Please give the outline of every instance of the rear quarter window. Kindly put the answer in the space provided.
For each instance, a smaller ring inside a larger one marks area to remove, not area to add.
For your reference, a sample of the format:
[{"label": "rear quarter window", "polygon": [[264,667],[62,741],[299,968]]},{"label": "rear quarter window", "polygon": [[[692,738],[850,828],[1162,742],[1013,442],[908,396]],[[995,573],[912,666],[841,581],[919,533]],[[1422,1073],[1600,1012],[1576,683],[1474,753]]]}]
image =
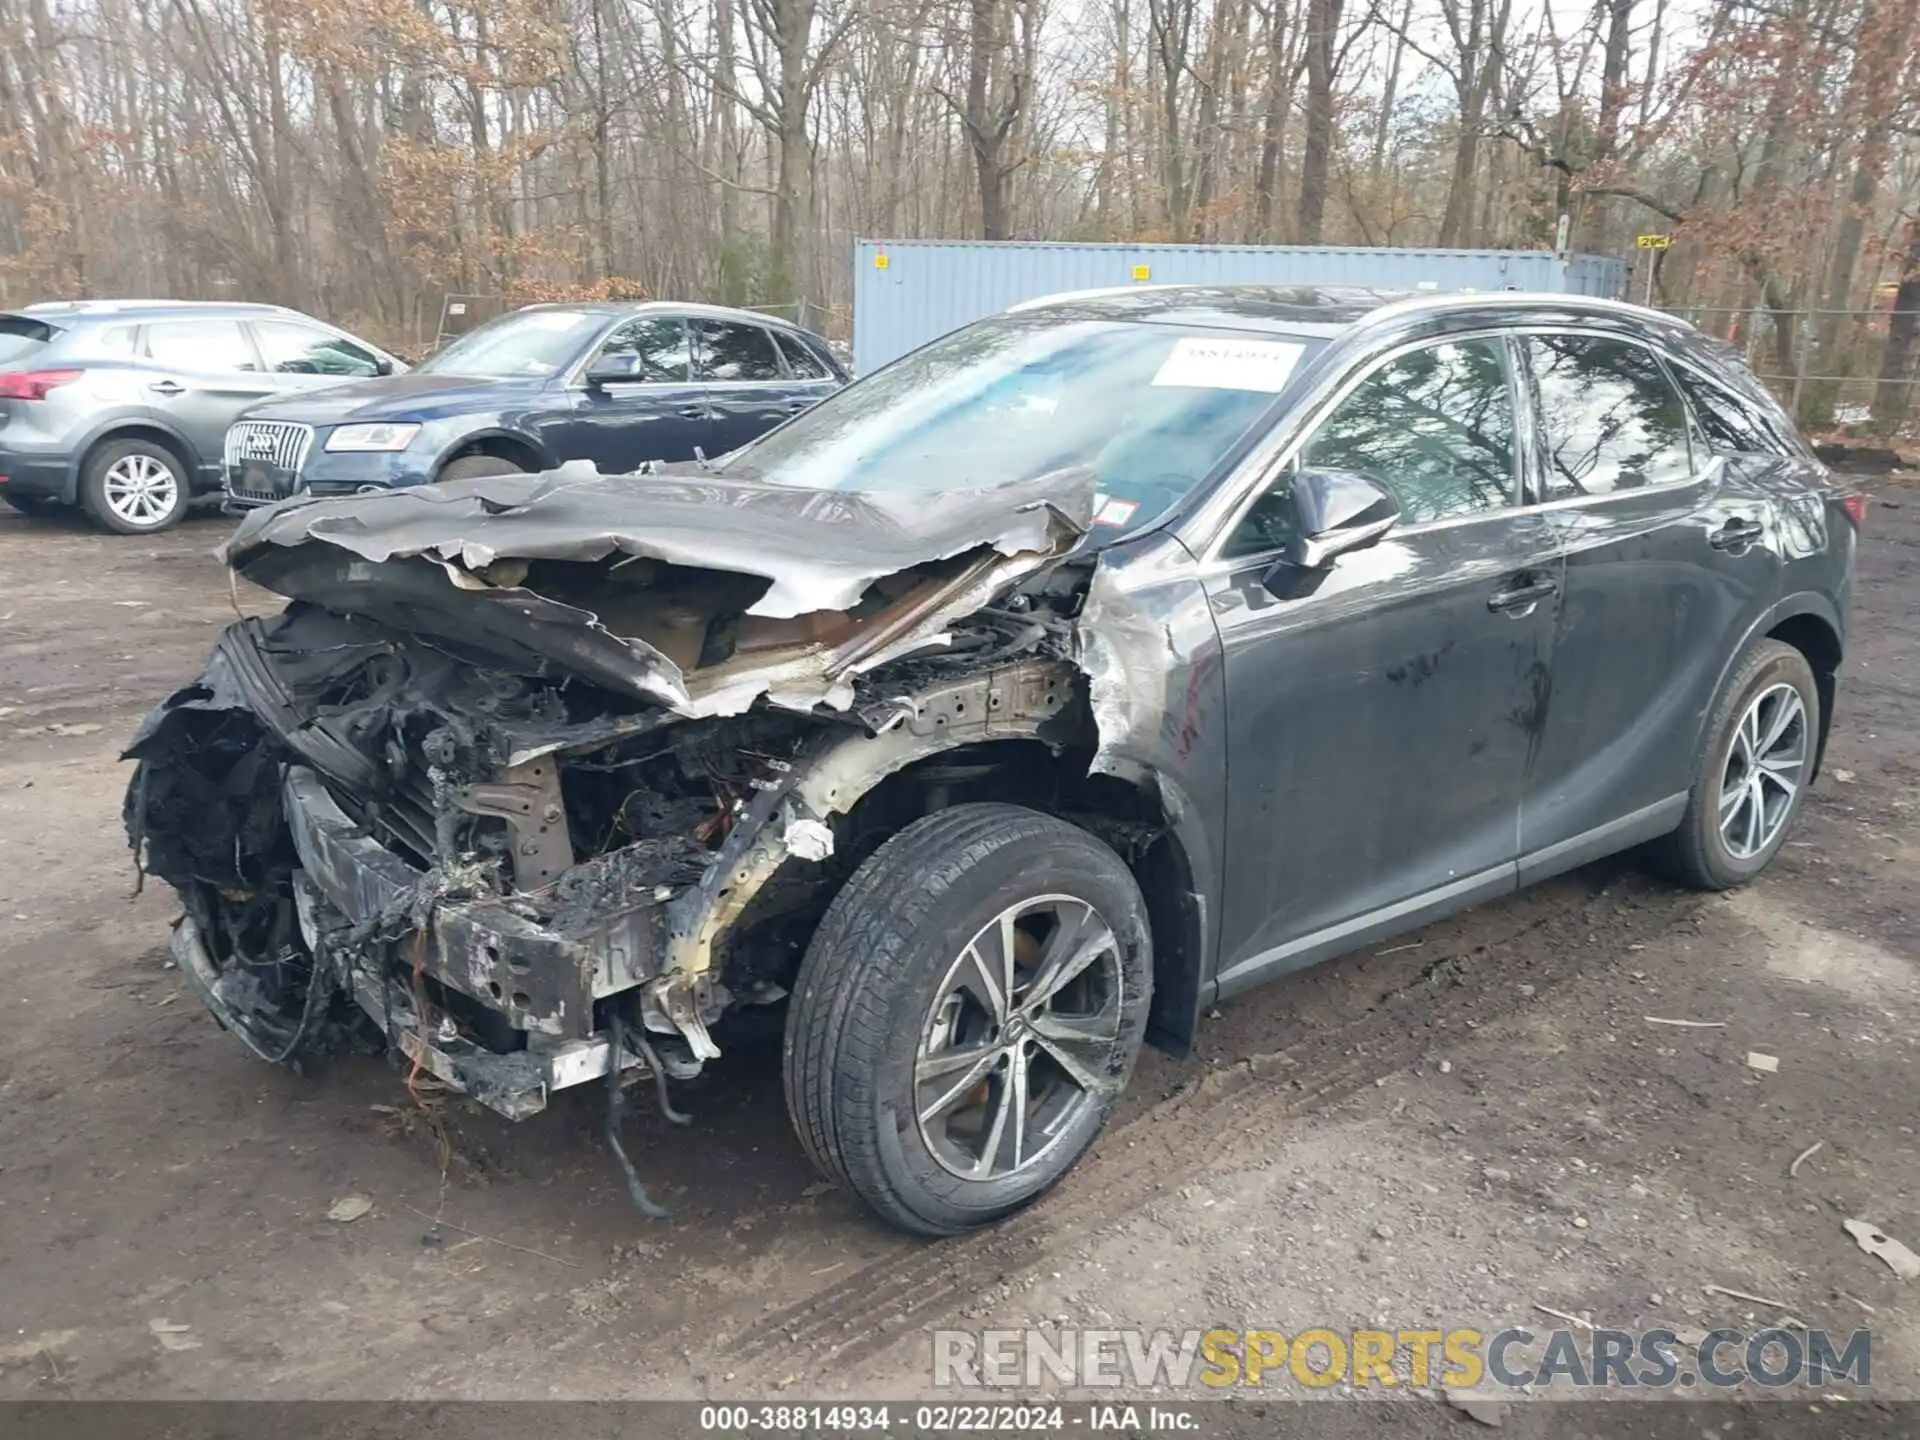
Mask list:
[{"label": "rear quarter window", "polygon": [[60,328],[31,317],[18,315],[2,315],[0,319],[0,364],[12,364],[31,359],[48,348],[63,332]]},{"label": "rear quarter window", "polygon": [[[1733,387],[1710,378],[1684,364],[1670,362],[1669,368],[1709,448],[1719,453],[1788,456],[1801,452],[1792,422],[1775,405],[1762,403],[1756,396],[1740,394]],[[1750,381],[1754,391],[1764,391],[1757,380]],[[1744,363],[1733,361],[1744,373]]]},{"label": "rear quarter window", "polygon": [[791,377],[800,380],[818,380],[831,378],[831,370],[810,347],[796,337],[777,331],[771,331],[777,346],[786,362]]}]

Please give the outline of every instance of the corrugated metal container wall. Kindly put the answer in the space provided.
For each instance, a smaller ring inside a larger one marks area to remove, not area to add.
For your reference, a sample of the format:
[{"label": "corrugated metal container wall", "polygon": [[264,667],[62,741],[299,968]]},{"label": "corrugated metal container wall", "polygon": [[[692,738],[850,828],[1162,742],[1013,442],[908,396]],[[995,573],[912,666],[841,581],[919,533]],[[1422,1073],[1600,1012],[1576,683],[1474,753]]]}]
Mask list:
[{"label": "corrugated metal container wall", "polygon": [[864,241],[856,247],[853,322],[856,371],[863,374],[947,331],[1020,302],[1052,293],[1138,283],[1218,283],[1335,284],[1391,289],[1552,291],[1619,296],[1627,274],[1623,261],[1579,254],[1566,262],[1547,252],[1309,247],[1065,244],[1007,242]]}]

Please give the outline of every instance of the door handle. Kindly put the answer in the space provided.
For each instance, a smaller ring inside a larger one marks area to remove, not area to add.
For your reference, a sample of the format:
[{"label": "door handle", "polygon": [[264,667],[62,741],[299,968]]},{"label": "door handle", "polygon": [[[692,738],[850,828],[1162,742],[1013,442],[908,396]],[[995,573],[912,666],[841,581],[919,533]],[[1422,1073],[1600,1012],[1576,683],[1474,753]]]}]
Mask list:
[{"label": "door handle", "polygon": [[1526,614],[1542,601],[1550,598],[1557,593],[1558,585],[1552,578],[1516,577],[1516,583],[1496,591],[1487,600],[1489,610],[1497,613]]},{"label": "door handle", "polygon": [[704,405],[687,405],[679,408],[676,412],[681,418],[696,419],[705,419],[710,418],[708,407]]},{"label": "door handle", "polygon": [[1709,535],[1709,543],[1713,548],[1725,551],[1743,549],[1758,541],[1764,535],[1764,528],[1759,522],[1743,517],[1730,518],[1720,529]]},{"label": "door handle", "polygon": [[798,413],[812,407],[818,400],[813,397],[797,397],[788,399],[786,406],[790,413]]},{"label": "door handle", "polygon": [[184,393],[185,387],[169,379],[150,383],[148,387],[152,392],[164,396],[175,396]]}]

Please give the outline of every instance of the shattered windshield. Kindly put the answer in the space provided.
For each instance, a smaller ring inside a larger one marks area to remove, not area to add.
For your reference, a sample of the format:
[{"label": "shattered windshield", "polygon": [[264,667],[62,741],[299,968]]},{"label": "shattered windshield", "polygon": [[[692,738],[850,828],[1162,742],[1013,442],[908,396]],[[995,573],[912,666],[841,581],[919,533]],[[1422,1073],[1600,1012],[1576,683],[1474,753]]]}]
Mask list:
[{"label": "shattered windshield", "polygon": [[607,320],[602,314],[578,310],[532,309],[511,313],[466,334],[422,362],[415,373],[444,374],[490,379],[551,378],[563,369]]},{"label": "shattered windshield", "polygon": [[730,473],[801,488],[882,493],[967,491],[1078,467],[1092,467],[1098,478],[1097,524],[1128,530],[1150,522],[1199,484],[1264,416],[1299,365],[1321,342],[1311,338],[1135,322],[1076,320],[1032,312],[1005,316],[963,329],[858,382],[723,463]]}]

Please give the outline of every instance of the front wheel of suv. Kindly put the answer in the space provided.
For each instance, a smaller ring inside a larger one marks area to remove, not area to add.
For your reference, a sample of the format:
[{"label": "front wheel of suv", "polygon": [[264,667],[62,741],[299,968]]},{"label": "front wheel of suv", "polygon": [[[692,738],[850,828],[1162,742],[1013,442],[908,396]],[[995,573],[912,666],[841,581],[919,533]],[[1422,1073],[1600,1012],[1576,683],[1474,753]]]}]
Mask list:
[{"label": "front wheel of suv", "polygon": [[82,506],[96,523],[111,532],[127,535],[155,533],[172,527],[186,515],[189,502],[189,478],[181,459],[161,445],[140,438],[102,442],[88,457],[81,473],[79,492]]},{"label": "front wheel of suv", "polygon": [[467,455],[448,461],[433,479],[438,483],[444,483],[521,474],[522,468],[510,461],[489,455]]},{"label": "front wheel of suv", "polygon": [[1779,640],[1763,639],[1741,658],[1711,715],[1686,812],[1678,829],[1652,848],[1653,860],[1677,881],[1698,889],[1725,890],[1752,880],[1772,861],[1788,835],[1811,779],[1820,733],[1820,697],[1812,670],[1802,652]]},{"label": "front wheel of suv", "polygon": [[1108,846],[1073,824],[1011,804],[965,804],[922,818],[893,837],[864,863],[833,901],[814,936],[796,981],[783,1047],[786,1095],[795,1128],[816,1165],[895,1225],[923,1234],[948,1235],[991,1223],[1030,1203],[1065,1176],[1102,1129],[1131,1073],[1144,1033],[1152,980],[1151,942],[1144,901],[1128,867]]}]

